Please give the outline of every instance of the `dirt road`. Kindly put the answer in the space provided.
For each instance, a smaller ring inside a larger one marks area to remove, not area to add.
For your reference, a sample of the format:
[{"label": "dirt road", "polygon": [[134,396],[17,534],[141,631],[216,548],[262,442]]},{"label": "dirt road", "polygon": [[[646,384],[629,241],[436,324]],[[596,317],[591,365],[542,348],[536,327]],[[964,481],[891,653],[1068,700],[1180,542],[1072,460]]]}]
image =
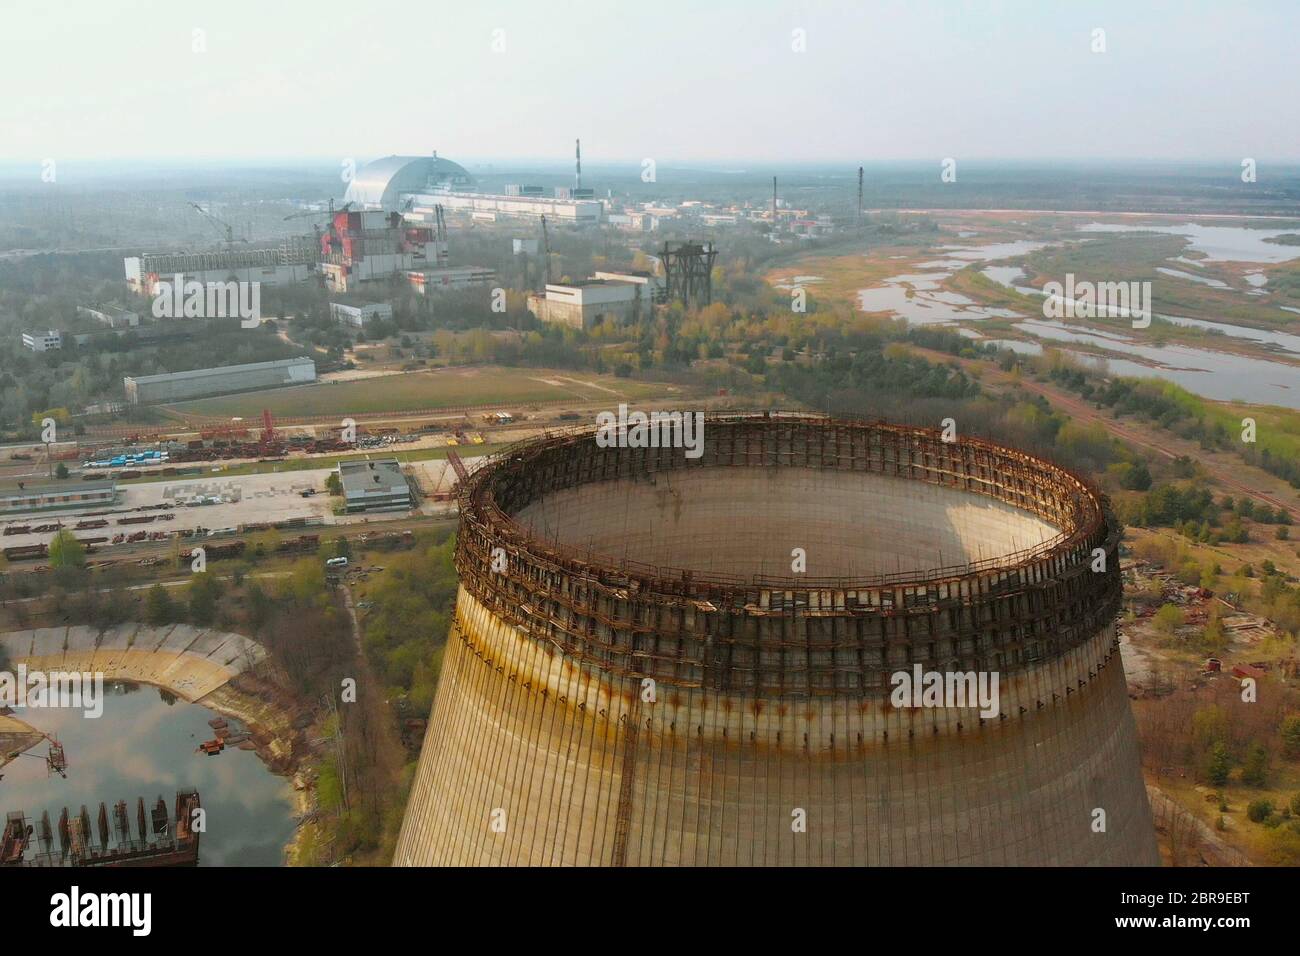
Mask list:
[{"label": "dirt road", "polygon": [[1170,459],[1186,456],[1199,464],[1216,483],[1238,495],[1245,495],[1258,502],[1288,512],[1294,521],[1300,521],[1300,505],[1296,500],[1296,493],[1283,481],[1227,453],[1204,450],[1197,444],[1132,420],[1120,421],[1073,395],[1053,386],[1026,378],[1016,379],[987,362],[975,359],[961,359],[940,351],[911,346],[911,350],[937,363],[956,363],[969,371],[978,371],[981,382],[999,392],[1018,387],[1042,397],[1077,421],[1098,425],[1114,436],[1132,445]]},{"label": "dirt road", "polygon": [[1224,839],[1211,827],[1185,809],[1176,801],[1153,784],[1147,784],[1147,792],[1158,828],[1169,828],[1176,820],[1179,827],[1192,827],[1196,833],[1195,854],[1201,865],[1216,867],[1239,867],[1252,865],[1247,856]]}]

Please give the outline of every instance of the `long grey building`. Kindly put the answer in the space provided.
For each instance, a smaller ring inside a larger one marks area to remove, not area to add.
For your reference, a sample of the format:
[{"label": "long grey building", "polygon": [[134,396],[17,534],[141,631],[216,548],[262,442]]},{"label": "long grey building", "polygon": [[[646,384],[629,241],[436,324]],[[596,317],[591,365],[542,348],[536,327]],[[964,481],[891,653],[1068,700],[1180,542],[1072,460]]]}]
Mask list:
[{"label": "long grey building", "polygon": [[21,489],[15,488],[0,489],[0,515],[111,505],[116,501],[117,493],[116,483],[112,480],[96,482],[68,482],[28,486]]},{"label": "long grey building", "polygon": [[266,287],[284,285],[310,280],[320,253],[319,246],[311,236],[286,237],[276,248],[250,249],[227,249],[211,251],[182,253],[160,253],[124,258],[124,271],[128,286],[135,293],[148,296],[157,295],[160,283],[173,282],[176,274],[200,283],[236,281],[257,282]]},{"label": "long grey building", "polygon": [[124,378],[127,399],[134,404],[144,404],[179,401],[208,396],[316,382],[315,362],[305,356],[290,359]]}]

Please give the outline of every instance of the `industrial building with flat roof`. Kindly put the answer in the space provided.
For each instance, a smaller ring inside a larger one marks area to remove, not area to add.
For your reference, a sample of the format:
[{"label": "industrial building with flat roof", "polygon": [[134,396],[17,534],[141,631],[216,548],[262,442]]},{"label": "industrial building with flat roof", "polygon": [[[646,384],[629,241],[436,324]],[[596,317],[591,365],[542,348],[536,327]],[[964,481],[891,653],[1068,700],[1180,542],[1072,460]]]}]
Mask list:
[{"label": "industrial building with flat roof", "polygon": [[454,192],[438,194],[411,194],[409,198],[411,205],[407,218],[422,218],[433,215],[433,206],[440,205],[445,209],[493,219],[521,218],[538,219],[544,215],[551,222],[578,224],[599,224],[602,219],[604,207],[600,200],[501,195],[481,193]]},{"label": "industrial building with flat roof", "polygon": [[451,267],[409,270],[405,273],[408,283],[413,290],[422,294],[492,285],[496,280],[496,271],[490,268],[474,266]]},{"label": "industrial building with flat roof", "polygon": [[50,484],[16,488],[0,489],[0,515],[48,511],[111,504],[116,500],[116,483],[112,481]]},{"label": "industrial building with flat roof", "polygon": [[601,279],[590,279],[581,282],[560,284],[547,283],[544,294],[530,294],[527,298],[527,307],[539,320],[578,329],[589,330],[608,317],[622,323],[636,320],[642,308],[648,308],[653,300],[641,283]]},{"label": "industrial building with flat roof", "polygon": [[394,311],[389,303],[370,303],[362,305],[355,305],[338,302],[330,302],[329,306],[332,318],[341,324],[364,329],[375,319],[391,319]]},{"label": "industrial building with flat roof", "polygon": [[54,350],[60,350],[62,346],[62,337],[59,330],[40,330],[38,331],[22,332],[21,339],[24,347],[34,352],[44,352]]},{"label": "industrial building with flat roof", "polygon": [[364,283],[388,280],[409,270],[448,265],[448,248],[443,224],[437,221],[427,227],[406,222],[399,213],[376,210],[347,210],[334,213],[330,233],[322,238],[322,254],[318,269],[332,292],[347,293]]},{"label": "industrial building with flat roof", "polygon": [[347,513],[368,511],[409,509],[413,504],[410,488],[399,461],[395,458],[340,461],[337,470],[342,487]]},{"label": "industrial building with flat roof", "polygon": [[591,278],[609,282],[628,283],[642,287],[642,297],[647,301],[660,302],[666,298],[666,283],[664,277],[645,270],[597,270]]},{"label": "industrial building with flat roof", "polygon": [[124,378],[127,399],[134,404],[144,404],[179,401],[215,395],[311,383],[316,380],[315,362],[305,356],[290,359]]},{"label": "industrial building with flat roof", "polygon": [[77,306],[77,313],[93,319],[113,329],[133,328],[138,326],[140,321],[139,314],[111,304],[97,304],[89,306]]},{"label": "industrial building with flat roof", "polygon": [[149,254],[124,258],[124,270],[129,288],[140,295],[157,295],[160,283],[173,282],[176,275],[182,275],[185,280],[201,283],[234,281],[259,283],[268,287],[302,282],[312,278],[321,252],[312,236],[287,238],[275,248],[255,249],[237,249],[192,253]]}]

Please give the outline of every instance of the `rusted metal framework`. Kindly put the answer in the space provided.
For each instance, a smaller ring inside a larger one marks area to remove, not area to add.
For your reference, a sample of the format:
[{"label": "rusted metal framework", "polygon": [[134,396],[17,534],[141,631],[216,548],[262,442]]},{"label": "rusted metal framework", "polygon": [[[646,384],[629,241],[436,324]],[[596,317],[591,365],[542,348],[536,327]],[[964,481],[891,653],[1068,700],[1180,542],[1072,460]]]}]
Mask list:
[{"label": "rusted metal framework", "polygon": [[[610,676],[654,679],[672,685],[772,697],[883,696],[893,671],[919,663],[930,669],[1020,672],[1079,647],[1111,622],[1120,607],[1119,527],[1102,495],[1081,478],[1054,464],[980,440],[943,441],[938,431],[786,414],[710,416],[702,458],[691,460],[671,448],[601,448],[589,432],[556,436],[510,449],[463,483],[456,562],[463,587],[496,616],[536,640]],[[858,579],[719,575],[595,556],[535,539],[513,516],[549,494],[594,481],[647,480],[674,469],[723,467],[833,469],[902,478],[986,496],[1038,516],[1060,532],[1035,548],[960,566]],[[1098,548],[1105,556],[1103,569],[1096,571]]]},{"label": "rusted metal framework", "polygon": [[660,253],[666,276],[666,297],[670,300],[678,300],[687,308],[705,306],[711,304],[711,271],[718,252],[712,242],[665,242]]}]

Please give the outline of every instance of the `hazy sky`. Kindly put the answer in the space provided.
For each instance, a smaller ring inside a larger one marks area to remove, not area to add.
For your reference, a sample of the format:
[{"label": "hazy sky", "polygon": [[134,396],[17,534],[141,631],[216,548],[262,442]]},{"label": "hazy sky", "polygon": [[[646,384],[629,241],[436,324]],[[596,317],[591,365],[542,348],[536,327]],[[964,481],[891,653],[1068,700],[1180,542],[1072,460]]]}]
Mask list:
[{"label": "hazy sky", "polygon": [[[568,157],[578,136],[590,162],[655,158],[659,161],[1089,158],[1283,161],[1300,158],[1300,3],[1175,0],[1035,0],[996,2],[717,0],[486,0],[221,0],[3,0],[0,16],[5,41],[0,63],[0,160],[208,157],[361,157],[435,150],[452,159]],[[1104,29],[1106,53],[1092,53],[1095,28]],[[806,51],[795,53],[796,30],[805,31]],[[194,52],[196,28],[207,50]]]}]

